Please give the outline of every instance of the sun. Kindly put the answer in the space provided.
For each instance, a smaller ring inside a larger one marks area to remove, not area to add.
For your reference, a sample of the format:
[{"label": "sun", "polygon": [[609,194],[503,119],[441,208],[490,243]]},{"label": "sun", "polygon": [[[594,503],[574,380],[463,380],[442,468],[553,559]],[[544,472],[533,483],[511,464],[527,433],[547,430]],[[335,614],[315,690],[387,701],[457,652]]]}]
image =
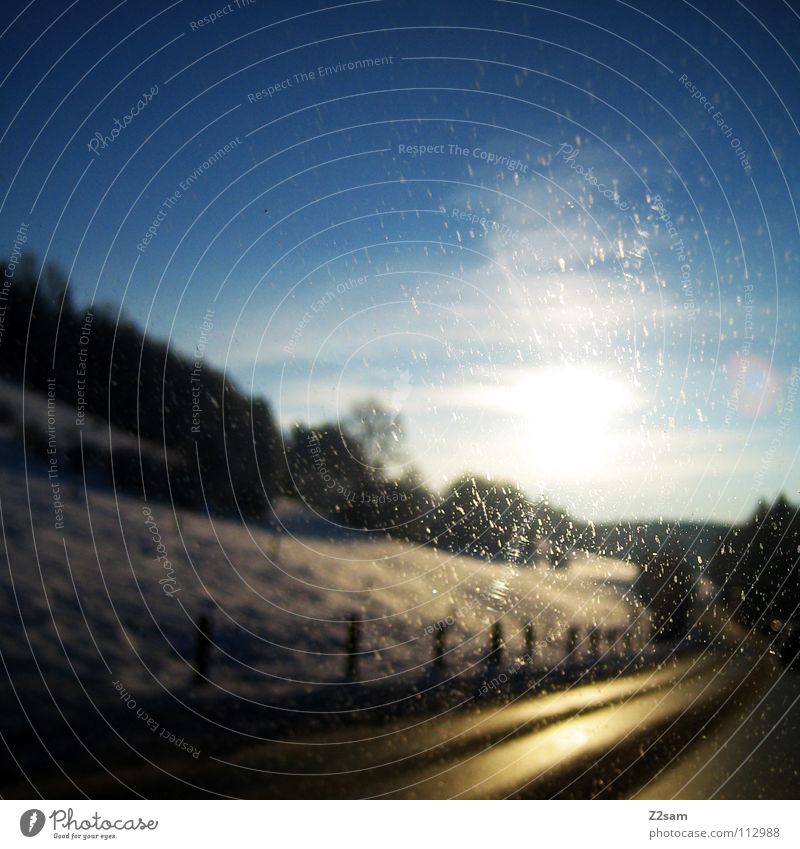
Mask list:
[{"label": "sun", "polygon": [[559,366],[529,372],[510,392],[509,406],[521,425],[528,466],[534,471],[549,478],[596,476],[612,473],[622,444],[622,435],[619,428],[621,418],[634,409],[634,395],[623,380],[594,368],[578,366]]}]

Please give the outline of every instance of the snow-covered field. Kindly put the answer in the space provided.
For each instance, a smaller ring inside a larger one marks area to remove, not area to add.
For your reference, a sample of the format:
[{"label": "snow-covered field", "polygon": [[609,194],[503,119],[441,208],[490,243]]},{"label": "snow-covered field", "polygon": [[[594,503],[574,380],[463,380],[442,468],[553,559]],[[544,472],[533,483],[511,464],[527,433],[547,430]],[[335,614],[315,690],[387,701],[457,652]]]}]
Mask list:
[{"label": "snow-covered field", "polygon": [[[626,647],[621,639],[608,656],[635,652],[647,642],[650,621],[629,591],[637,570],[617,561],[585,557],[558,571],[544,564],[525,567],[497,564],[334,528],[287,500],[274,505],[279,522],[256,524],[173,510],[170,505],[121,496],[59,469],[58,492],[63,512],[56,510],[47,461],[29,458],[26,466],[10,426],[0,432],[0,488],[4,566],[0,575],[0,648],[9,677],[0,696],[7,706],[21,701],[32,719],[56,706],[73,723],[94,721],[85,708],[89,701],[101,712],[120,705],[120,686],[144,708],[173,697],[225,711],[239,704],[266,704],[289,710],[307,705],[335,710],[357,708],[370,691],[400,699],[415,691],[447,685],[454,696],[473,697],[482,681],[505,670],[532,676],[549,669],[591,665],[596,648],[583,638],[595,625],[601,633],[600,653],[608,651],[609,634],[630,632]],[[192,686],[197,620],[204,615],[211,621],[210,685]],[[345,673],[350,616],[358,619],[358,685],[347,683]],[[493,623],[500,621],[506,651],[493,669],[486,663]],[[568,628],[577,627],[582,644],[565,662]],[[434,645],[443,626],[445,659],[433,672]],[[525,624],[531,621],[534,629],[534,657],[527,662]],[[24,724],[23,711],[13,711],[4,722]],[[109,432],[89,424],[99,445]]]}]

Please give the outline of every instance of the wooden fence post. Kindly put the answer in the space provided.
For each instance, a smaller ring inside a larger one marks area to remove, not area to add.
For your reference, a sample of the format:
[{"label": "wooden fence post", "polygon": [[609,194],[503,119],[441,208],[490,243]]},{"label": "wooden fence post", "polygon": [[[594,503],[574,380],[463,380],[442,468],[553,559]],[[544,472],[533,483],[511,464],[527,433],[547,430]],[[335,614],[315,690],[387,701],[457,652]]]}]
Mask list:
[{"label": "wooden fence post", "polygon": [[358,655],[360,643],[360,628],[358,620],[355,614],[351,614],[348,620],[347,643],[347,654],[345,670],[345,676],[349,681],[353,681],[357,680],[358,674]]},{"label": "wooden fence post", "polygon": [[212,628],[210,618],[205,615],[201,615],[198,620],[196,627],[195,644],[195,669],[194,682],[198,685],[202,685],[208,681],[212,632]]},{"label": "wooden fence post", "polygon": [[578,629],[574,626],[572,626],[567,630],[566,649],[566,653],[568,656],[573,654],[577,649],[579,641]]},{"label": "wooden fence post", "polygon": [[594,627],[590,633],[590,650],[592,655],[595,659],[599,659],[600,655],[601,635],[599,628]]},{"label": "wooden fence post", "polygon": [[436,624],[433,636],[433,646],[434,668],[439,669],[444,668],[444,658],[446,639],[446,632],[449,626],[445,621],[441,621]]},{"label": "wooden fence post", "polygon": [[626,655],[629,655],[633,653],[632,633],[629,627],[624,636],[623,641],[624,650]]},{"label": "wooden fence post", "polygon": [[501,663],[505,647],[502,630],[501,622],[495,622],[492,626],[490,636],[490,646],[489,663],[493,666],[497,666]]},{"label": "wooden fence post", "polygon": [[535,646],[536,636],[535,629],[532,622],[528,622],[525,627],[525,637],[526,653],[529,659],[533,659],[535,651]]}]

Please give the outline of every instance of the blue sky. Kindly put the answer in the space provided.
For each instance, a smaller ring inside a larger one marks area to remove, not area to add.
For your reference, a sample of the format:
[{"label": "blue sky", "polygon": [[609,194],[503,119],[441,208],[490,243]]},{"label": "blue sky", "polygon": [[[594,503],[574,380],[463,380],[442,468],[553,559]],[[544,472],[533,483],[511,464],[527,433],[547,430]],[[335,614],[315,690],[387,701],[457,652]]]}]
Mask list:
[{"label": "blue sky", "polygon": [[[30,248],[69,271],[76,300],[114,305],[183,352],[193,353],[208,309],[214,313],[206,357],[251,391],[269,397],[282,424],[342,418],[359,399],[376,396],[406,421],[406,456],[436,488],[465,469],[515,479],[533,494],[545,492],[585,517],[744,518],[759,495],[798,494],[798,211],[798,15],[787,4],[686,4],[556,3],[548,10],[517,2],[286,4],[258,0],[198,27],[198,20],[220,9],[200,4],[5,3],[3,115],[0,221],[8,255],[21,222],[28,223]],[[93,153],[88,143],[106,135],[107,144]],[[126,124],[112,139],[115,118]]]}]

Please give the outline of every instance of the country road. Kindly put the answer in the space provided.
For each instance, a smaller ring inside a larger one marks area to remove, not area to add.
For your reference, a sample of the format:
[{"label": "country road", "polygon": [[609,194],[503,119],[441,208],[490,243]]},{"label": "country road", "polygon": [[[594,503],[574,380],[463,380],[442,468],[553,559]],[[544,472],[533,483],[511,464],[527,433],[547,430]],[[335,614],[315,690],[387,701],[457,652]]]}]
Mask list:
[{"label": "country road", "polygon": [[[136,796],[179,798],[191,785],[213,796],[253,798],[512,798],[623,798],[638,795],[644,798],[668,798],[678,793],[680,781],[697,773],[706,783],[685,790],[692,798],[704,795],[720,783],[718,773],[702,770],[709,758],[710,735],[722,734],[731,715],[743,716],[771,686],[779,672],[769,657],[752,664],[753,656],[708,650],[663,663],[659,668],[542,695],[522,695],[506,704],[486,704],[466,710],[398,717],[370,725],[353,723],[330,734],[299,734],[280,743],[245,745],[192,763],[177,757],[157,764],[120,765],[114,776]],[[75,777],[82,793],[101,798],[108,786],[108,774],[102,769]],[[64,788],[63,781],[54,778],[37,787],[51,797]],[[735,759],[752,738],[752,728],[731,756]]]}]

